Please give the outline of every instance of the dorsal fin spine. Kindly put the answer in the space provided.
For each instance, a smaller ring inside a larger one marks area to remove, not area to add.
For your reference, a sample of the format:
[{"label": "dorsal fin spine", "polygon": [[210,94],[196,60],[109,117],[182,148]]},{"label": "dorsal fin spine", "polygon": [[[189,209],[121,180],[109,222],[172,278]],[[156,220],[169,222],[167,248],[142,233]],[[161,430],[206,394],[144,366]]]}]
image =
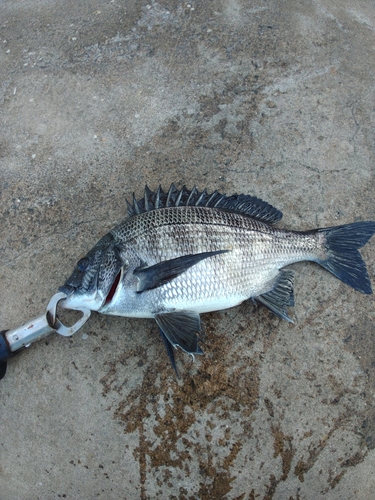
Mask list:
[{"label": "dorsal fin spine", "polygon": [[221,195],[218,199],[214,205],[215,208],[220,204],[225,197],[225,195]]},{"label": "dorsal fin spine", "polygon": [[216,189],[211,195],[207,201],[206,204],[206,206],[210,206],[210,205],[213,201],[217,195],[218,193]]},{"label": "dorsal fin spine", "polygon": [[164,192],[160,184],[156,192],[152,192],[146,184],[143,198],[137,200],[133,193],[133,204],[126,200],[129,216],[137,215],[149,211],[168,207],[195,206],[211,208],[216,208],[249,216],[270,224],[278,222],[282,217],[282,213],[278,210],[267,203],[253,196],[241,194],[235,194],[228,196],[222,194],[215,190],[212,194],[208,194],[206,188],[200,193],[195,185],[190,192],[184,185],[179,191],[173,182],[168,191]]},{"label": "dorsal fin spine", "polygon": [[175,187],[174,183],[172,183],[168,192],[166,204],[166,207],[170,207],[174,206],[175,199],[176,195],[176,191],[178,192],[177,188]]},{"label": "dorsal fin spine", "polygon": [[191,201],[196,194],[197,193],[197,189],[196,186],[194,186],[190,193],[186,203],[186,206],[188,206],[192,204]]},{"label": "dorsal fin spine", "polygon": [[205,190],[204,189],[198,198],[195,203],[195,206],[205,205],[206,204],[202,203],[207,194],[206,189]]},{"label": "dorsal fin spine", "polygon": [[145,210],[148,211],[152,210],[153,208],[152,198],[154,193],[149,189],[147,185],[146,184],[144,194],[145,206]]},{"label": "dorsal fin spine", "polygon": [[160,198],[161,190],[161,186],[159,185],[156,195],[155,202],[155,209],[161,208],[160,207]]},{"label": "dorsal fin spine", "polygon": [[125,200],[127,204],[128,215],[130,216],[134,215],[134,211],[133,206],[127,199]]},{"label": "dorsal fin spine", "polygon": [[141,210],[139,206],[134,193],[133,194],[133,206],[136,214],[140,214],[141,212]]},{"label": "dorsal fin spine", "polygon": [[185,185],[181,188],[181,189],[178,196],[176,200],[175,206],[179,206],[181,202],[182,197],[186,188]]}]

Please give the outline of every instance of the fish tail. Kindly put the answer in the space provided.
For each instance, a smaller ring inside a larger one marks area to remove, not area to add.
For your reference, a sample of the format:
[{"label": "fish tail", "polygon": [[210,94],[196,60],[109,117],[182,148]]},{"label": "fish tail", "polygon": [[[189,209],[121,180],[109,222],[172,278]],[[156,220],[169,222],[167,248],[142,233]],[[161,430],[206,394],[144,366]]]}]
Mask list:
[{"label": "fish tail", "polygon": [[324,234],[325,258],[316,259],[317,264],[318,263],[342,281],[356,290],[366,294],[372,294],[372,289],[370,279],[366,267],[366,265],[361,256],[358,249],[365,245],[375,232],[375,222],[371,221],[360,222],[328,228],[318,229],[317,232]]}]

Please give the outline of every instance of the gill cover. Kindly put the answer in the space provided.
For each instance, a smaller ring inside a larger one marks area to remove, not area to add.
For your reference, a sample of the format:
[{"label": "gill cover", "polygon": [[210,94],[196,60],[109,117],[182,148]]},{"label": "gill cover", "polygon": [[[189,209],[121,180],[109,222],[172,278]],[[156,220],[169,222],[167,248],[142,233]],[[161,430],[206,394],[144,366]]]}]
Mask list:
[{"label": "gill cover", "polygon": [[115,243],[113,235],[108,233],[89,251],[85,257],[79,260],[75,267],[71,276],[67,279],[65,283],[59,290],[67,294],[67,299],[62,303],[63,307],[67,308],[79,306],[85,306],[92,310],[98,310],[106,301],[109,294],[114,294],[113,285],[118,283],[121,268],[126,265],[121,256],[122,248]]}]

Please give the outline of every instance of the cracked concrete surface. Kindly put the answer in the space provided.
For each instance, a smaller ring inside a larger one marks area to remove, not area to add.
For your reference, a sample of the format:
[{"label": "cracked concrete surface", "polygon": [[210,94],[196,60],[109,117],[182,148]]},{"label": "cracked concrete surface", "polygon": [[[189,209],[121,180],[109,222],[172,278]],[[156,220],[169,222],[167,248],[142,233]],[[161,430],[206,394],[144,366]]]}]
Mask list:
[{"label": "cracked concrete surface", "polygon": [[[125,200],[134,190],[139,197],[146,182],[151,188],[172,183],[257,195],[283,211],[282,228],[305,229],[375,218],[374,198],[375,6],[366,0],[268,1],[105,1],[3,0],[0,6],[1,124],[0,146],[1,248],[0,260],[1,328],[11,328],[43,312],[49,299],[69,275],[76,260],[127,213]],[[177,353],[182,380],[176,380],[153,321],[95,316],[71,340],[53,336],[29,348],[9,363],[7,375],[1,382],[0,499],[223,499],[367,499],[375,497],[375,397],[374,298],[355,292],[313,264],[297,264],[296,269],[294,324],[283,322],[264,309],[245,303],[234,309],[202,316],[206,329],[205,354],[192,363],[190,357]],[[375,287],[375,240],[361,251]]]}]

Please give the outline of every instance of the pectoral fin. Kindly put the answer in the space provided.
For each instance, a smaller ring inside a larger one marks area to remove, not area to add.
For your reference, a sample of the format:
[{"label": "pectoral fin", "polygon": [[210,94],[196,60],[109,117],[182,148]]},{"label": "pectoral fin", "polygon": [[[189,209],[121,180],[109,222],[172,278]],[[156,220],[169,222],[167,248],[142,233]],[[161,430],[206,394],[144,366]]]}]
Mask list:
[{"label": "pectoral fin", "polygon": [[294,306],[293,281],[294,283],[294,272],[289,270],[281,270],[276,280],[274,287],[271,291],[256,297],[255,300],[261,303],[275,314],[281,318],[293,323],[292,319],[287,315],[286,307]]},{"label": "pectoral fin", "polygon": [[170,359],[173,367],[178,374],[177,371],[172,347],[179,347],[187,353],[191,354],[191,355],[203,353],[198,344],[199,340],[199,334],[201,331],[201,324],[199,314],[191,311],[175,311],[171,312],[159,313],[155,314],[155,319],[161,332]]},{"label": "pectoral fin", "polygon": [[139,293],[159,287],[169,282],[202,260],[212,256],[227,252],[229,250],[218,250],[220,251],[205,252],[197,254],[187,255],[166,261],[147,267],[140,267],[134,270],[134,275],[138,277],[139,281],[137,289],[137,293]]}]

